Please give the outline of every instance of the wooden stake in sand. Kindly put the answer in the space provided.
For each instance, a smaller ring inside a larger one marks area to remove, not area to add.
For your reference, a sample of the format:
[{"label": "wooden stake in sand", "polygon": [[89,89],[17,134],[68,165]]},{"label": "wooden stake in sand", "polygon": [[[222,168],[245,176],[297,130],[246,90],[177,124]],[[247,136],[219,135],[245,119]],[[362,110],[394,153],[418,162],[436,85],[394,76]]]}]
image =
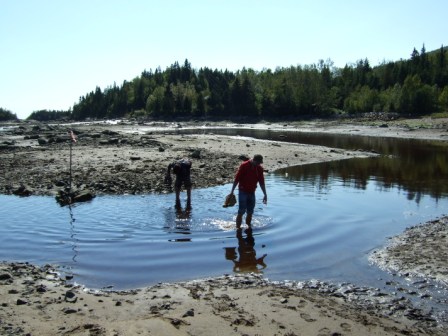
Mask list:
[{"label": "wooden stake in sand", "polygon": [[70,139],[71,137],[70,146],[70,154],[69,165],[70,169],[69,180],[69,192],[71,195],[72,189],[72,147],[73,143],[76,143],[77,141],[76,135],[74,134],[73,130],[70,130]]}]

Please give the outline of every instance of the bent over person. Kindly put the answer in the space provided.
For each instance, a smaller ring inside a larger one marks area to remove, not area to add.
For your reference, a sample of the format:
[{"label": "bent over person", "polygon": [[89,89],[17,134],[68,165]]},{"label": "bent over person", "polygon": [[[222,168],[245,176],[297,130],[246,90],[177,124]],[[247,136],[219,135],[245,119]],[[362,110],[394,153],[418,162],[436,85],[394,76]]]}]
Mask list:
[{"label": "bent over person", "polygon": [[263,159],[262,155],[256,154],[253,158],[242,163],[239,167],[232,186],[231,195],[233,193],[237,185],[239,186],[238,191],[238,201],[239,205],[238,212],[236,219],[236,225],[237,229],[240,229],[242,222],[243,215],[246,213],[246,223],[249,229],[251,229],[251,223],[256,201],[255,192],[258,183],[264,195],[263,203],[267,205],[267,196],[264,177],[263,168],[261,165],[263,163]]},{"label": "bent over person", "polygon": [[175,182],[174,183],[174,187],[176,196],[176,207],[181,207],[180,198],[180,191],[183,184],[185,188],[187,193],[187,208],[191,208],[191,189],[192,185],[190,173],[192,162],[186,158],[179,160],[169,164],[168,167],[165,179],[167,181],[171,184],[171,168],[176,176]]}]

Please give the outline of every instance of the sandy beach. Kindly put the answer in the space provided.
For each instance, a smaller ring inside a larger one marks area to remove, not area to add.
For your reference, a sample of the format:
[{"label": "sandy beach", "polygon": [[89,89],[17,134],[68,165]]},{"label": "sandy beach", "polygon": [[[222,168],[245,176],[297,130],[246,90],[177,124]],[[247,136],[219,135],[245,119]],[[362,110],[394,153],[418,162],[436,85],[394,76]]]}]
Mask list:
[{"label": "sandy beach", "polygon": [[[92,291],[59,276],[54,265],[40,266],[4,261],[0,266],[0,334],[11,335],[318,335],[447,335],[448,327],[440,324],[428,313],[415,308],[410,301],[392,296],[376,289],[326,284],[318,282],[297,283],[293,282],[279,283],[270,282],[257,275],[226,275],[216,278],[169,284],[165,283],[129,291]],[[32,195],[56,195],[59,189],[66,187],[68,178],[67,159],[69,155],[68,130],[73,127],[78,140],[73,146],[73,189],[88,190],[96,194],[163,193],[173,192],[163,181],[166,165],[176,158],[189,157],[193,160],[194,188],[200,188],[230,183],[242,157],[261,153],[264,157],[264,169],[268,172],[287,166],[377,155],[371,152],[341,150],[333,148],[223,136],[208,131],[198,135],[179,135],[149,130],[159,124],[85,125],[69,127],[65,125],[25,124],[0,132],[0,190],[1,194]],[[386,243],[384,249],[372,252],[373,266],[404,274],[408,273],[438,281],[443,287],[448,285],[447,220],[446,216],[410,229]],[[395,137],[448,141],[447,119],[427,119],[384,122],[373,121],[353,122],[314,122],[237,125],[241,127]],[[168,125],[173,128],[192,125]]]}]

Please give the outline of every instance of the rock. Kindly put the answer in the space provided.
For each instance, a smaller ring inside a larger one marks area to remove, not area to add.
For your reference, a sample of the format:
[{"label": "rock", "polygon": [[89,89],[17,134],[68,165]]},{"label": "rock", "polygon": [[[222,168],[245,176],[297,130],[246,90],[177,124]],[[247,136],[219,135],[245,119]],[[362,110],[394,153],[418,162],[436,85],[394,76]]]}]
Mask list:
[{"label": "rock", "polygon": [[58,143],[63,143],[69,141],[69,137],[67,136],[58,136],[55,138],[55,142]]},{"label": "rock", "polygon": [[72,204],[78,202],[84,202],[92,200],[95,196],[90,190],[87,189],[85,190],[75,192],[71,192],[68,190],[60,190],[58,194],[57,196],[56,194],[56,201],[62,206]]},{"label": "rock", "polygon": [[110,130],[103,130],[102,133],[103,134],[111,136],[115,136],[119,134],[120,133]]},{"label": "rock", "polygon": [[194,310],[193,308],[189,310],[181,317],[193,317],[195,315]]},{"label": "rock", "polygon": [[53,183],[58,187],[64,187],[66,184],[64,181],[60,180],[57,181]]},{"label": "rock", "polygon": [[37,140],[39,145],[43,146],[48,144],[48,140],[44,138],[40,138],[38,139]]},{"label": "rock", "polygon": [[77,297],[75,293],[72,291],[67,291],[65,294],[65,301],[71,303],[75,303],[77,301]]},{"label": "rock", "polygon": [[73,197],[74,202],[84,202],[92,200],[95,196],[93,193],[88,190],[85,190],[81,192],[80,193],[75,195],[74,198]]},{"label": "rock", "polygon": [[19,298],[18,300],[17,298],[16,304],[19,305],[24,305],[28,304],[28,301],[27,300],[23,298]]},{"label": "rock", "polygon": [[12,278],[11,274],[7,273],[4,273],[0,274],[0,280],[7,280],[12,279]]},{"label": "rock", "polygon": [[39,285],[36,289],[37,292],[39,293],[43,293],[47,292],[47,289],[45,285]]},{"label": "rock", "polygon": [[72,314],[77,312],[77,310],[72,308],[64,308],[63,311],[65,314]]},{"label": "rock", "polygon": [[33,193],[32,189],[27,186],[23,185],[22,185],[13,191],[14,196],[15,195],[20,196],[29,196]]}]

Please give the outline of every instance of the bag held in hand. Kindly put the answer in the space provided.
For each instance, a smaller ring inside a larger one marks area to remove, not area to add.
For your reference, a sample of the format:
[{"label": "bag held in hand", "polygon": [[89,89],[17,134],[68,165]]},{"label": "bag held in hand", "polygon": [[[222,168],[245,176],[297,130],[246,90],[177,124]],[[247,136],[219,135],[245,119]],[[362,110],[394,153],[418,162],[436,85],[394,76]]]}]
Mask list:
[{"label": "bag held in hand", "polygon": [[235,205],[236,203],[236,198],[234,194],[230,194],[226,196],[225,201],[223,205],[223,207],[231,207]]}]

